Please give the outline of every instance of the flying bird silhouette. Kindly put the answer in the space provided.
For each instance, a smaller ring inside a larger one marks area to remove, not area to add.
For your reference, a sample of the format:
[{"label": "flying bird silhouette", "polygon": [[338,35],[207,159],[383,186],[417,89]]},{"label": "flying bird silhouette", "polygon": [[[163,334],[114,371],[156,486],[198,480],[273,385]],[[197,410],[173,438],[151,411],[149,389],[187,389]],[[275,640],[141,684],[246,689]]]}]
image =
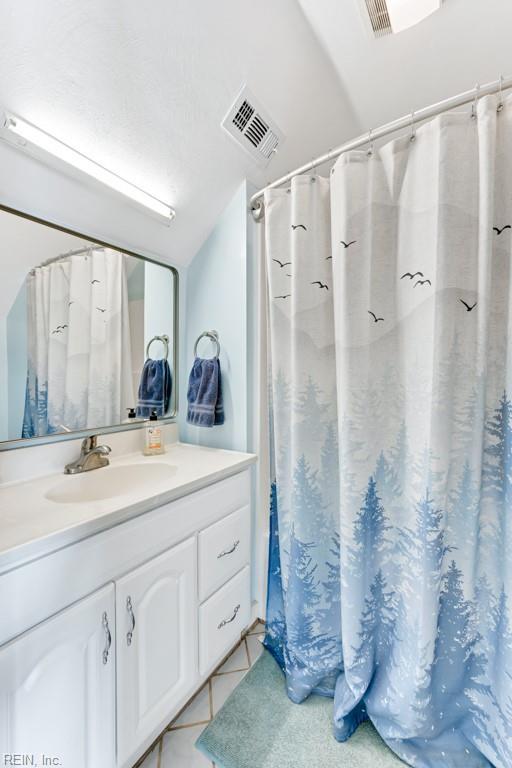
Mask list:
[{"label": "flying bird silhouette", "polygon": [[59,328],[58,328],[54,330],[53,329],[52,334],[57,334],[62,333],[62,330]]},{"label": "flying bird silhouette", "polygon": [[327,284],[324,284],[320,281],[315,281],[310,283],[312,284],[310,285],[318,285],[320,289],[324,289],[329,290],[329,288]]},{"label": "flying bird silhouette", "polygon": [[294,229],[294,232],[297,228],[301,228],[305,231],[307,231],[307,229],[305,225],[300,224],[298,225],[291,225],[293,231]]},{"label": "flying bird silhouette", "polygon": [[405,278],[405,277],[409,277],[411,281],[415,277],[417,276],[424,277],[424,275],[422,272],[418,271],[413,274],[409,272],[404,273],[400,278],[401,280]]},{"label": "flying bird silhouette", "polygon": [[375,323],[379,322],[380,321],[384,321],[384,318],[377,317],[372,311],[368,311],[368,312],[373,318]]},{"label": "flying bird silhouette", "polygon": [[273,258],[272,260],[277,263],[278,263],[281,268],[286,267],[284,266],[290,265],[293,263],[291,262],[284,262],[284,263],[277,259]]},{"label": "flying bird silhouette", "polygon": [[102,313],[105,313],[106,311],[106,309],[98,307],[95,308]]},{"label": "flying bird silhouette", "polygon": [[476,302],[470,307],[464,300],[460,299],[458,300],[465,306],[467,311],[470,312],[474,309],[477,304],[477,302]]},{"label": "flying bird silhouette", "polygon": [[68,307],[75,303],[74,301],[69,301],[68,303]]},{"label": "flying bird silhouette", "polygon": [[430,280],[428,279],[424,279],[426,280],[419,280],[415,283],[413,287],[415,287],[418,285],[423,285],[427,283],[431,286],[432,285]]},{"label": "flying bird silhouette", "polygon": [[275,299],[285,299],[291,296],[291,294],[287,294],[285,295],[280,295],[275,297]]},{"label": "flying bird silhouette", "polygon": [[506,225],[501,228],[501,229],[497,227],[493,227],[493,230],[499,235],[501,235],[504,230],[508,229],[512,229],[512,226],[510,225]]},{"label": "flying bird silhouette", "polygon": [[328,260],[332,259],[332,255],[327,257],[326,256],[326,260]]},{"label": "flying bird silhouette", "polygon": [[357,241],[354,240],[347,243],[345,241],[341,240],[340,243],[341,244],[345,247],[345,249],[349,248],[351,245],[356,243]]},{"label": "flying bird silhouette", "polygon": [[292,274],[288,273],[286,273],[286,277],[287,276],[291,278],[292,276]]},{"label": "flying bird silhouette", "polygon": [[101,282],[97,279],[93,279],[91,282],[91,285],[96,283],[100,283]]}]

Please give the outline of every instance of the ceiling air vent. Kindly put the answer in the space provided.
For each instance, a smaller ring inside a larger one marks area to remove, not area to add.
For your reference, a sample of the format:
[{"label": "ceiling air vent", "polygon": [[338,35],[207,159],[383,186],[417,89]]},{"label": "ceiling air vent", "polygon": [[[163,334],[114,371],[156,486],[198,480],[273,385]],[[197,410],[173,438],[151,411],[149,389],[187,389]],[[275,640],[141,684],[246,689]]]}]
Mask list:
[{"label": "ceiling air vent", "polygon": [[365,6],[368,13],[373,31],[376,37],[380,37],[391,34],[393,33],[386,0],[363,0]]},{"label": "ceiling air vent", "polygon": [[222,122],[222,126],[233,139],[261,165],[267,165],[284,139],[283,135],[279,129],[246,87],[244,87]]}]

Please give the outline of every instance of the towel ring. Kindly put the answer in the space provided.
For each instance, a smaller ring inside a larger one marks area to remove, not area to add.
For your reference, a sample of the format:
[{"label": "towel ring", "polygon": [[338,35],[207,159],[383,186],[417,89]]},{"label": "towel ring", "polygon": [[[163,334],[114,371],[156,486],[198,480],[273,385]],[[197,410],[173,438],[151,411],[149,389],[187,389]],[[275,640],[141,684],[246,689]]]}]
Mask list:
[{"label": "towel ring", "polygon": [[219,336],[218,332],[214,330],[202,332],[198,337],[194,345],[194,358],[198,357],[197,356],[197,349],[199,342],[202,338],[207,337],[211,339],[215,343],[216,347],[216,354],[213,356],[218,358],[220,354],[220,347]]},{"label": "towel ring", "polygon": [[165,351],[165,359],[168,359],[169,349],[169,336],[165,334],[166,335],[155,335],[148,343],[146,349],[146,359],[149,359],[149,353],[151,345],[154,341],[159,341],[163,343]]}]

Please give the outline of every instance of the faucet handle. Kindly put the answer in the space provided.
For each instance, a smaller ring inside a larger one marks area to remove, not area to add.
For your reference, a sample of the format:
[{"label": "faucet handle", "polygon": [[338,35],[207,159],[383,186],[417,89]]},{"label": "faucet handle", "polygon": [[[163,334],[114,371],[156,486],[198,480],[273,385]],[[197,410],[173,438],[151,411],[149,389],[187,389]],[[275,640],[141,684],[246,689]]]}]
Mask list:
[{"label": "faucet handle", "polygon": [[81,449],[82,453],[86,453],[92,450],[97,447],[97,435],[92,435],[83,439]]}]

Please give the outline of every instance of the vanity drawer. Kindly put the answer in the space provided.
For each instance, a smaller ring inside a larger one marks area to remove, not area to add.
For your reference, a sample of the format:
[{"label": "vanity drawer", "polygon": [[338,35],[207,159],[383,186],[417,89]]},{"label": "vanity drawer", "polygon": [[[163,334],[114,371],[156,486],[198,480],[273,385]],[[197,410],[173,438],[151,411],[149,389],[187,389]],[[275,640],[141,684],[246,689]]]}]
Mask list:
[{"label": "vanity drawer", "polygon": [[236,642],[250,621],[250,570],[247,565],[243,570],[234,577],[199,608],[200,652],[200,671],[201,675],[208,673],[214,666],[218,664]]},{"label": "vanity drawer", "polygon": [[198,539],[199,547],[199,597],[200,603],[206,599],[250,561],[250,520],[249,507],[245,506],[200,532]]}]

